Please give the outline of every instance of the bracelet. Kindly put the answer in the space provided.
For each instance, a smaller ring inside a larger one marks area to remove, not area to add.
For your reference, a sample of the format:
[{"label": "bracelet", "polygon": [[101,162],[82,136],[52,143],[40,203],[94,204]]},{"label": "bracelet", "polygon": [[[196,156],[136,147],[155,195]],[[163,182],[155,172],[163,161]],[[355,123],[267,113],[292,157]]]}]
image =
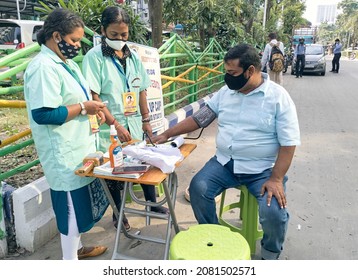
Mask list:
[{"label": "bracelet", "polygon": [[114,125],[116,120],[114,117],[113,120],[111,123],[111,125]]},{"label": "bracelet", "polygon": [[118,123],[115,127],[116,131],[117,129],[120,125],[119,123]]},{"label": "bracelet", "polygon": [[150,122],[150,118],[148,117],[143,119],[142,118],[142,123],[149,123]]}]

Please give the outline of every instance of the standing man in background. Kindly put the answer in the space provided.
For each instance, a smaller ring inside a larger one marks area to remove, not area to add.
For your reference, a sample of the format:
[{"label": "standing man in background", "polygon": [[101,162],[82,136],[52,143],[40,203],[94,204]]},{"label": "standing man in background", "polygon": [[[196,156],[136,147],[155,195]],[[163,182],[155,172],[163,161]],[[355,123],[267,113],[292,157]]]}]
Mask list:
[{"label": "standing man in background", "polygon": [[299,40],[299,44],[296,46],[294,54],[294,58],[296,62],[295,68],[296,78],[302,77],[303,72],[305,65],[305,55],[306,47],[304,43],[304,41],[305,41],[303,37],[300,37]]},{"label": "standing man in background", "polygon": [[269,33],[268,37],[269,43],[266,44],[263,55],[261,61],[261,71],[263,71],[266,65],[267,72],[271,80],[282,86],[283,86],[283,75],[282,71],[278,72],[272,71],[269,66],[268,63],[270,59],[271,55],[272,48],[273,46],[277,46],[280,50],[281,51],[283,56],[284,56],[284,47],[283,43],[278,41],[276,33],[272,32],[273,33]]},{"label": "standing man in background", "polygon": [[340,63],[339,63],[341,55],[342,44],[341,44],[339,39],[337,38],[333,47],[333,51],[334,57],[332,61],[332,70],[329,72],[338,73],[339,71],[339,69]]}]

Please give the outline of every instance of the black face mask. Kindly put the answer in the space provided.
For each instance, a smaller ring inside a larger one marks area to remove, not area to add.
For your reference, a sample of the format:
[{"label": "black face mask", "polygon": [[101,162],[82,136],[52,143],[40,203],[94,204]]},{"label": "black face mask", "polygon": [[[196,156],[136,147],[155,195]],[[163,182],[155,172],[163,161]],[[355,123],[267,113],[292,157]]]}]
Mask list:
[{"label": "black face mask", "polygon": [[224,78],[225,82],[229,88],[229,89],[234,90],[239,90],[245,86],[249,79],[245,78],[244,74],[246,71],[246,69],[243,73],[238,76],[234,76],[227,73],[226,73]]},{"label": "black face mask", "polygon": [[81,47],[74,46],[68,43],[64,40],[63,39],[58,43],[57,44],[59,49],[63,56],[67,59],[72,59],[78,55],[81,49]]}]

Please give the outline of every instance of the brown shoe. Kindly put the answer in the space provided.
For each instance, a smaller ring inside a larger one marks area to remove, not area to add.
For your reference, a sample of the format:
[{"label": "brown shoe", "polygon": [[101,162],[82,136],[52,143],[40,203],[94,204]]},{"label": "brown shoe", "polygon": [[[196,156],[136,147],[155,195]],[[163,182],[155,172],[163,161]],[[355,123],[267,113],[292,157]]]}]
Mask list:
[{"label": "brown shoe", "polygon": [[78,257],[79,260],[90,257],[95,257],[100,255],[104,253],[107,249],[108,248],[104,246],[86,247],[83,246],[82,248],[77,251]]}]

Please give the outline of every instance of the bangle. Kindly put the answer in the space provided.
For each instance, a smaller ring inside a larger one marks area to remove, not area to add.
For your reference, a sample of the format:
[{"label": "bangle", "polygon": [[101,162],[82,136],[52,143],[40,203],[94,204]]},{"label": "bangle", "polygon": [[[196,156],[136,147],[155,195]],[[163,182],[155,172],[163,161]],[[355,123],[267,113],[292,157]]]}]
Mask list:
[{"label": "bangle", "polygon": [[113,120],[111,123],[111,125],[114,125],[116,120],[114,117]]},{"label": "bangle", "polygon": [[115,127],[116,131],[117,129],[120,125],[119,123],[118,123]]},{"label": "bangle", "polygon": [[148,117],[143,119],[142,118],[142,123],[149,123],[150,122],[150,118]]}]

